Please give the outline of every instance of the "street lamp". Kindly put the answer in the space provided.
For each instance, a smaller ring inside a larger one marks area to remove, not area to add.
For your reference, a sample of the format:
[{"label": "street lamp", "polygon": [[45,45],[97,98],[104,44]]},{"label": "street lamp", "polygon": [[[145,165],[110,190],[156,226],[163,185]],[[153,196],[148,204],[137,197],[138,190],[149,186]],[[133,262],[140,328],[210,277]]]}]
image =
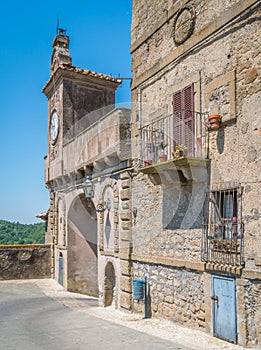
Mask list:
[{"label": "street lamp", "polygon": [[[90,203],[94,196],[94,186],[90,178],[88,176],[83,184],[83,188],[84,194],[86,198],[89,202]],[[111,209],[111,202],[109,198],[107,200],[103,202],[98,204],[96,208],[94,206],[95,211],[98,212],[103,212],[106,210],[110,211],[109,210]]]}]

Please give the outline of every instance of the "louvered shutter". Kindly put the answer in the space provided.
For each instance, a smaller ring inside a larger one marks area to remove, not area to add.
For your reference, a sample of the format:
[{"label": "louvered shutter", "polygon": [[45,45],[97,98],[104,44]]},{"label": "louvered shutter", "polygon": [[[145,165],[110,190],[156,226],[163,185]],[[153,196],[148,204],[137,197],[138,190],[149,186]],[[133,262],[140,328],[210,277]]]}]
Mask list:
[{"label": "louvered shutter", "polygon": [[187,156],[194,156],[194,92],[193,83],[183,89],[178,91],[174,93],[173,98],[173,136],[174,150],[176,145],[185,145],[187,148]]},{"label": "louvered shutter", "polygon": [[184,133],[183,131],[184,137],[184,143],[188,149],[188,156],[193,156],[194,154],[194,93],[193,84],[190,85],[184,88],[183,92],[184,114]]},{"label": "louvered shutter", "polygon": [[176,145],[180,145],[182,142],[182,90],[175,92],[173,98],[173,138],[174,150]]}]

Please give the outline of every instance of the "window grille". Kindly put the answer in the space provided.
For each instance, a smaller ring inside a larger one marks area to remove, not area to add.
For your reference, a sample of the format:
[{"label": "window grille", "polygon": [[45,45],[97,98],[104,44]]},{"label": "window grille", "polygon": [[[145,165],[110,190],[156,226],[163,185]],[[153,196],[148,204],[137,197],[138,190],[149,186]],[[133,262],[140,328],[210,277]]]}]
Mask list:
[{"label": "window grille", "polygon": [[202,260],[209,262],[219,263],[233,265],[243,265],[243,234],[242,211],[242,188],[238,186],[232,188],[214,189],[207,194],[206,197],[204,212],[203,234],[202,247]]}]

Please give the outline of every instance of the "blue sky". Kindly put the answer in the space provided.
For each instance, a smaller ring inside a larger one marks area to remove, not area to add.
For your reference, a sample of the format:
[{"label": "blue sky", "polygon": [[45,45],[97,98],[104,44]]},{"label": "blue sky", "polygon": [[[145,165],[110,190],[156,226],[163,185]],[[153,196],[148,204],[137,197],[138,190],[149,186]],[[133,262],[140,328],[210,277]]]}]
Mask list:
[{"label": "blue sky", "polygon": [[[40,221],[34,217],[40,212],[48,209],[48,192],[45,188],[43,175],[44,169],[43,158],[47,151],[47,99],[40,91],[49,78],[49,69],[52,46],[52,41],[56,33],[56,22],[58,13],[60,20],[60,27],[67,29],[67,33],[70,37],[70,50],[72,57],[73,65],[116,76],[130,77],[130,53],[131,0],[114,0],[109,2],[104,0],[96,2],[88,0],[72,2],[67,0],[23,1],[15,0],[11,2],[6,1],[1,4],[0,25],[0,75],[1,79],[0,92],[1,129],[0,148],[1,163],[0,176],[0,219],[30,223]],[[117,95],[117,102],[130,102],[130,85],[127,81],[123,87],[119,88]]]}]

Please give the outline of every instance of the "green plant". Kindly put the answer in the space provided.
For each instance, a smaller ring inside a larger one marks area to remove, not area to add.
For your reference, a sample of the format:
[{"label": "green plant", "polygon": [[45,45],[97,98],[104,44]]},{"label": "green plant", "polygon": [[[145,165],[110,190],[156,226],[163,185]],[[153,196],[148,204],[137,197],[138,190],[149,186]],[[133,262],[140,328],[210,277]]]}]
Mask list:
[{"label": "green plant", "polygon": [[173,152],[173,156],[175,159],[178,158],[185,156],[187,152],[187,148],[186,146],[181,144],[182,145],[176,145],[175,147],[175,151]]}]

